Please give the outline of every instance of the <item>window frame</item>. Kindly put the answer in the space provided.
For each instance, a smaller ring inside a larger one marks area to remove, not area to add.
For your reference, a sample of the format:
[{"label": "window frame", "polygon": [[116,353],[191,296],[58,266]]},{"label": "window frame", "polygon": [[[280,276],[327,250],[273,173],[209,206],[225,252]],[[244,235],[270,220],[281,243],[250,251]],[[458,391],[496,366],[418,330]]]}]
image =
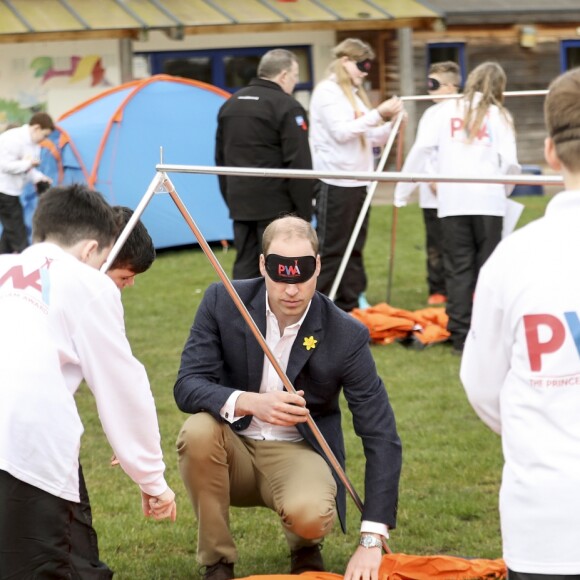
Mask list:
[{"label": "window frame", "polygon": [[232,93],[243,87],[231,87],[226,84],[226,76],[225,57],[248,56],[255,56],[260,57],[267,52],[275,48],[283,48],[291,51],[302,50],[306,51],[308,62],[308,72],[307,76],[310,80],[306,82],[300,82],[296,84],[294,91],[312,91],[314,85],[313,80],[312,47],[308,45],[297,45],[293,46],[253,47],[239,47],[193,50],[165,51],[143,51],[135,52],[134,57],[144,57],[148,60],[150,75],[163,74],[163,64],[167,59],[192,58],[209,58],[211,70],[211,84]]},{"label": "window frame", "polygon": [[457,62],[460,68],[460,72],[462,79],[462,84],[464,83],[467,75],[466,64],[466,56],[465,54],[466,42],[428,42],[426,45],[426,67],[425,76],[427,76],[430,67],[433,61],[431,59],[431,48],[452,48],[457,49],[457,53],[458,57]]},{"label": "window frame", "polygon": [[567,48],[578,48],[580,51],[580,39],[570,39],[566,40],[560,40],[560,72],[562,73],[571,69],[568,65],[568,61]]}]

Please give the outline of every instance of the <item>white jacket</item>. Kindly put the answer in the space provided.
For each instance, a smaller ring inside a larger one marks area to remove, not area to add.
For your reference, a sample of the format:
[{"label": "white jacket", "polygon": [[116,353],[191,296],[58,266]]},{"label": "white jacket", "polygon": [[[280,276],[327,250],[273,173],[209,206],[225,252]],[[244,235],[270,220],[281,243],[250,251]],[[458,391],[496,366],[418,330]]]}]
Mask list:
[{"label": "white jacket", "polygon": [[0,135],[0,192],[13,196],[20,196],[27,182],[35,183],[47,179],[45,175],[31,165],[34,159],[40,159],[40,146],[32,142],[30,131],[30,126],[27,124],[20,127],[8,130]]},{"label": "white jacket", "polygon": [[[496,106],[491,106],[477,137],[469,144],[462,124],[467,101],[461,98],[446,100],[427,109],[420,122],[415,142],[406,159],[402,171],[413,173],[425,173],[428,169],[428,161],[434,166],[433,173],[452,176],[489,177],[521,173],[517,158],[515,134],[511,125]],[[464,215],[481,215],[504,216],[506,209],[506,197],[513,189],[513,185],[466,183],[437,183],[438,217]],[[405,205],[409,195],[416,186],[412,183],[398,183],[395,192],[395,206]],[[432,162],[435,153],[437,162]]]},{"label": "white jacket", "polygon": [[[327,172],[342,171],[361,172],[374,170],[374,162],[373,147],[385,145],[391,130],[391,123],[384,123],[377,109],[369,110],[355,93],[355,98],[362,115],[356,117],[352,106],[333,76],[318,83],[313,92],[309,107],[310,127],[309,138],[314,170]],[[323,181],[329,184],[346,187],[354,187],[368,185],[370,181],[324,178]],[[361,142],[361,135],[365,140],[365,146]]]},{"label": "white jacket", "polygon": [[123,311],[119,291],[108,276],[84,264],[55,245],[44,243],[31,246],[20,254],[0,255],[0,431],[0,469],[8,472],[18,479],[69,501],[79,502],[78,459],[83,428],[73,396],[84,377],[94,395],[100,419],[107,438],[123,468],[144,492],[156,496],[165,491],[164,469],[156,411],[145,369],[133,356],[124,331]]},{"label": "white jacket", "polygon": [[528,573],[570,575],[580,574],[580,355],[580,270],[578,266],[578,249],[580,245],[580,191],[560,193],[548,205],[545,217],[522,228],[504,239],[481,269],[476,289],[471,328],[465,346],[461,368],[461,378],[470,402],[481,419],[495,432],[501,434],[505,462],[500,495],[500,509],[504,559],[511,569]]}]

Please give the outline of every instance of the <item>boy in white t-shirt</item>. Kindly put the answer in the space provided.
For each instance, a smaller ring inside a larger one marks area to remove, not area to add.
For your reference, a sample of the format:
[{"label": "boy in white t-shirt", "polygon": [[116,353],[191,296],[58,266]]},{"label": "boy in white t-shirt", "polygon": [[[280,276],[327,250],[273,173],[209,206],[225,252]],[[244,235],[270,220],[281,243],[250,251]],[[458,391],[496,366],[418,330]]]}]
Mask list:
[{"label": "boy in white t-shirt", "polygon": [[[41,196],[33,221],[33,245],[19,254],[0,255],[0,426],[0,578],[89,577],[79,569],[98,567],[99,578],[111,578],[112,572],[98,560],[98,549],[90,517],[83,531],[76,527],[75,511],[86,493],[79,465],[79,450],[83,426],[73,397],[83,379],[94,394],[102,426],[125,472],[140,486],[143,513],[156,519],[175,518],[175,495],[166,483],[155,407],[145,369],[133,356],[124,331],[123,312],[119,292],[110,278],[99,271],[119,231],[117,218],[101,195],[80,185],[53,188]],[[76,553],[88,547],[86,554]]]},{"label": "boy in white t-shirt", "polygon": [[[445,304],[447,297],[443,258],[441,225],[437,213],[437,188],[435,183],[421,182],[419,186],[419,204],[422,209],[425,227],[426,239],[426,265],[427,271],[428,297],[427,304],[432,305],[440,305]],[[453,94],[457,93],[461,86],[461,75],[459,65],[452,61],[444,61],[431,64],[428,73],[427,85],[429,94],[433,96]],[[400,183],[395,190],[395,205],[400,206],[406,205],[409,196],[417,185]],[[435,173],[437,168],[437,153],[435,150],[430,159],[426,160],[426,166],[421,169],[421,173]],[[432,107],[426,110],[419,123],[418,132],[422,129],[432,111]],[[409,170],[404,164],[402,172]],[[434,102],[439,101],[434,97]]]}]

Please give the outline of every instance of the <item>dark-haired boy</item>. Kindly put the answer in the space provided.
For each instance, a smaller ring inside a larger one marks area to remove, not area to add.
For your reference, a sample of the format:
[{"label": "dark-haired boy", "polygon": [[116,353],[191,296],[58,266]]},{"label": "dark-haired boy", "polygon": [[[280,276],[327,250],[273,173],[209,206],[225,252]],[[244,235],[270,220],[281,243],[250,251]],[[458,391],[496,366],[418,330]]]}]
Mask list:
[{"label": "dark-haired boy", "polygon": [[[142,222],[138,221],[106,272],[113,280],[119,289],[134,285],[135,276],[148,270],[155,259],[156,254],[153,242],[146,228]],[[121,232],[129,221],[133,214],[133,210],[123,206],[114,206],[113,210],[117,215],[119,227]]]},{"label": "dark-haired boy", "polygon": [[[155,407],[145,369],[133,356],[125,334],[120,294],[110,278],[98,271],[104,262],[118,233],[118,222],[113,210],[98,193],[79,185],[50,189],[40,199],[33,221],[33,245],[21,253],[0,256],[0,442],[0,578],[75,577],[78,561],[72,562],[80,538],[70,532],[82,485],[78,457],[83,428],[73,397],[84,377],[95,397],[103,428],[125,471],[141,488],[143,514],[159,519],[175,517],[174,494],[165,481],[161,447]],[[110,570],[104,569],[99,577],[111,577]]]}]

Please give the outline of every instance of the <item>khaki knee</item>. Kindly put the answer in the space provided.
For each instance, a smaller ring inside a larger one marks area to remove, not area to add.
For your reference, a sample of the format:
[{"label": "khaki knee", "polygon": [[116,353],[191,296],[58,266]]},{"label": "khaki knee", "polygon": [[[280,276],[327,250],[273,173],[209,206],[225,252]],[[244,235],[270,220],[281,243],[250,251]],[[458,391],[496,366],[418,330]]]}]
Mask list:
[{"label": "khaki knee", "polygon": [[333,498],[332,503],[321,501],[319,497],[313,498],[301,497],[303,498],[296,498],[284,506],[284,513],[281,514],[283,525],[291,532],[296,535],[309,540],[318,539],[327,535],[330,531],[336,518],[336,510]]},{"label": "khaki knee", "polygon": [[177,438],[176,445],[177,451],[180,458],[185,455],[193,459],[201,459],[207,456],[211,451],[213,444],[223,438],[223,425],[218,422],[213,416],[208,413],[197,413],[190,416],[184,423]]}]

